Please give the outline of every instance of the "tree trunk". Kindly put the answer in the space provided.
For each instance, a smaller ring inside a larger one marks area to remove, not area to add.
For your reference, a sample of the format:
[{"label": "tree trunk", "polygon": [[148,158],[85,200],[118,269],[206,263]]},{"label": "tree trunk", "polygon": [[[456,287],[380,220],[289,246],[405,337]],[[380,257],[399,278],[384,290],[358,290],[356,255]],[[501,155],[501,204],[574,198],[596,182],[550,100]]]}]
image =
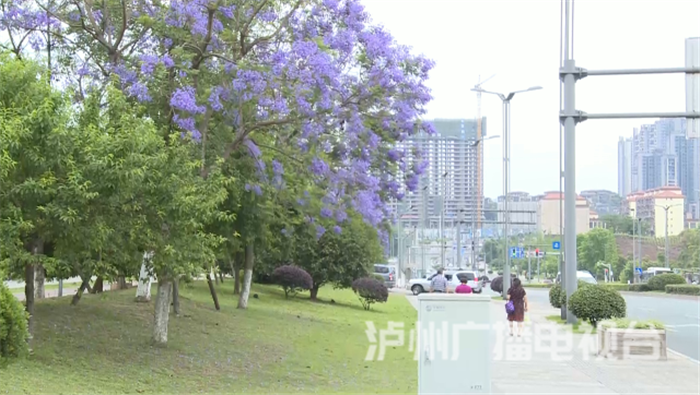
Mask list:
[{"label": "tree trunk", "polygon": [[219,272],[219,278],[222,285],[224,282],[224,278],[223,273]]},{"label": "tree trunk", "polygon": [[126,276],[120,275],[117,280],[118,284],[118,289],[121,290],[127,289],[127,285],[125,277]]},{"label": "tree trunk", "polygon": [[29,316],[28,321],[29,342],[31,343],[34,331],[34,311],[35,289],[35,280],[36,266],[40,266],[37,261],[39,260],[38,256],[43,254],[44,244],[42,240],[36,239],[32,242],[31,252],[33,256],[32,263],[25,264],[25,308]]},{"label": "tree trunk", "polygon": [[173,310],[175,314],[179,317],[180,313],[179,292],[179,279],[177,279],[173,281],[172,299],[173,309]]},{"label": "tree trunk", "polygon": [[234,295],[236,295],[240,294],[240,271],[238,265],[234,263],[233,259],[230,263],[232,272],[233,273],[234,287],[234,292],[233,290]]},{"label": "tree trunk", "polygon": [[35,282],[34,277],[35,273],[34,264],[30,263],[25,265],[25,308],[28,314],[28,331],[30,335],[30,339],[33,334],[34,314],[34,299],[35,293],[34,288]]},{"label": "tree trunk", "polygon": [[319,288],[319,286],[315,284],[314,285],[310,290],[310,300],[315,301],[317,300],[317,296]]},{"label": "tree trunk", "polygon": [[220,307],[217,294],[216,289],[212,280],[211,274],[207,273],[206,277],[210,292],[211,295],[215,306],[216,311],[220,311]]},{"label": "tree trunk", "polygon": [[76,293],[73,297],[71,301],[71,306],[76,306],[79,302],[85,290],[89,288],[89,278],[87,279],[82,279],[82,281],[81,285]]},{"label": "tree trunk", "polygon": [[217,274],[213,269],[212,271],[213,275],[215,279],[216,285],[219,285],[219,276]]},{"label": "tree trunk", "polygon": [[238,304],[238,309],[247,309],[248,301],[251,288],[253,267],[254,263],[254,250],[252,244],[247,244],[245,248],[245,266],[243,282]]},{"label": "tree trunk", "polygon": [[42,264],[34,264],[34,284],[35,282],[34,289],[35,299],[45,299],[45,270]]},{"label": "tree trunk", "polygon": [[163,346],[167,345],[168,335],[168,326],[170,307],[172,292],[172,282],[170,279],[163,277],[158,277],[158,291],[155,302],[155,311],[153,335],[153,341],[156,345]]},{"label": "tree trunk", "polygon": [[94,294],[101,293],[104,291],[103,286],[104,286],[104,282],[102,277],[100,276],[101,277],[97,277],[96,281],[90,293]]},{"label": "tree trunk", "polygon": [[140,272],[137,290],[136,297],[136,302],[150,302],[151,297],[151,293],[152,279],[149,275],[147,270],[146,263],[151,257],[150,253],[145,253],[143,259]]}]

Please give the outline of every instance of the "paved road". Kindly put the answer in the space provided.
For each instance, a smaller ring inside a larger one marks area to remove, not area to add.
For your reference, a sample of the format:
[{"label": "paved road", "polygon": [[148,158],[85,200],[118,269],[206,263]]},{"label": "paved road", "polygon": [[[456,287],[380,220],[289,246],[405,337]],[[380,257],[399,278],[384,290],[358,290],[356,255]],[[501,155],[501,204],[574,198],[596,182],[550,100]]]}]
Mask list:
[{"label": "paved road", "polygon": [[[627,316],[631,319],[646,320],[655,319],[667,325],[667,348],[700,362],[700,298],[656,296],[648,294],[640,295],[623,294],[627,304]],[[534,302],[541,304],[549,305],[548,289],[542,289],[528,288],[527,293],[529,298]],[[555,315],[556,309],[551,309]]]}]

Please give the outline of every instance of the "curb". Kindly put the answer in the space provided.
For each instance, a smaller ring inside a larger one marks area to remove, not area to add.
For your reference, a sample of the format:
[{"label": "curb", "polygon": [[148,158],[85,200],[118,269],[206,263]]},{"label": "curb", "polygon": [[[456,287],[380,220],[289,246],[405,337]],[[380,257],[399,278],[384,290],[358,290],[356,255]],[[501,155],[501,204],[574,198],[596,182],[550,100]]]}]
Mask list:
[{"label": "curb", "polygon": [[667,352],[669,352],[675,355],[681,357],[679,358],[684,359],[696,364],[700,365],[700,361],[694,359],[681,353],[671,349],[667,347]]}]

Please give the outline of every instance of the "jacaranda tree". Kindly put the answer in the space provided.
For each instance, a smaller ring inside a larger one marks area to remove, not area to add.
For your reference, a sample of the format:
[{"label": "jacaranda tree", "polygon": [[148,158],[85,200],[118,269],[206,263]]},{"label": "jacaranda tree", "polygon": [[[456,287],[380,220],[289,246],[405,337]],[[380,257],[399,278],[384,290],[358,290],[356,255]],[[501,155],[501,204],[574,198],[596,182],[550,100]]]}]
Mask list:
[{"label": "jacaranda tree", "polygon": [[[145,108],[143,116],[152,120],[166,141],[175,132],[189,139],[200,165],[199,176],[206,181],[221,162],[241,160],[237,153],[245,152],[261,169],[236,184],[260,196],[273,188],[285,188],[284,177],[308,175],[315,188],[294,189],[297,200],[308,201],[303,192],[320,192],[320,204],[299,205],[295,208],[317,224],[319,235],[329,226],[344,226],[349,208],[359,213],[386,240],[387,202],[415,189],[427,163],[420,152],[401,149],[401,142],[417,133],[432,133],[430,125],[419,121],[431,96],[425,82],[434,63],[396,43],[386,30],[374,24],[358,0],[175,0],[167,2],[148,0],[115,0],[91,1],[1,0],[0,28],[10,36],[6,46],[20,57],[42,56],[49,47],[57,58],[51,65],[53,78],[76,92],[75,99],[78,103],[91,92],[99,91],[115,77],[125,95]],[[290,169],[273,152],[295,159],[295,165]],[[245,204],[262,205],[274,200],[265,198]],[[276,177],[262,170],[273,167]],[[228,215],[231,211],[222,207],[221,212]],[[248,240],[256,236],[240,234]]]}]

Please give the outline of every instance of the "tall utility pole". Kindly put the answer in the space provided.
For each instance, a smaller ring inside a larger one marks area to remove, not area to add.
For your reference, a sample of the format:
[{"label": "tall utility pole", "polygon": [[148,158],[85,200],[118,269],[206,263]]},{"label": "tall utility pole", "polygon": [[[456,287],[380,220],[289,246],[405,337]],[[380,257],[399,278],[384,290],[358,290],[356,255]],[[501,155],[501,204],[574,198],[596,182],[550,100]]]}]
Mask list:
[{"label": "tall utility pole", "polygon": [[456,261],[456,267],[461,268],[462,259],[461,248],[461,233],[462,213],[463,209],[459,209],[457,214],[457,218],[456,235],[457,236],[456,243],[456,254],[457,258]]},{"label": "tall utility pole", "polygon": [[[576,209],[575,170],[575,131],[577,123],[590,119],[668,118],[700,119],[700,108],[686,108],[686,112],[675,112],[671,113],[659,112],[637,113],[602,113],[590,114],[577,110],[575,106],[575,90],[577,80],[590,76],[635,75],[640,74],[665,74],[680,73],[688,75],[700,73],[700,64],[679,68],[604,70],[588,70],[576,66],[573,54],[573,0],[563,0],[565,4],[565,8],[563,24],[564,28],[564,66],[559,70],[560,78],[564,83],[564,110],[560,114],[560,122],[564,124],[565,146],[564,152],[565,164],[565,217],[566,221],[565,234],[566,295],[568,301],[577,288],[576,270],[577,266],[576,249],[576,222],[575,213]],[[567,315],[567,323],[573,324],[577,322],[577,318],[569,311]]]},{"label": "tall utility pole", "polygon": [[515,94],[542,89],[541,87],[537,86],[523,90],[516,91],[505,94],[488,91],[476,87],[470,90],[480,92],[496,95],[502,100],[503,108],[503,124],[504,132],[503,155],[503,173],[504,195],[504,236],[506,241],[504,248],[504,260],[503,289],[502,296],[506,299],[507,291],[510,287],[510,282],[511,278],[510,271],[509,238],[509,229],[510,217],[509,208],[510,178],[510,103]]},{"label": "tall utility pole", "polygon": [[441,268],[444,269],[445,267],[445,250],[446,246],[445,235],[445,223],[444,219],[446,210],[446,206],[447,184],[447,178],[448,172],[445,172],[442,176],[444,180],[443,187],[442,199],[442,203],[440,209],[440,244]]},{"label": "tall utility pole", "polygon": [[[482,215],[483,193],[483,147],[477,144],[483,139],[481,107],[481,102],[482,92],[477,90],[477,112],[476,116],[477,124],[477,132],[476,139],[477,143],[476,148],[477,172],[476,189],[476,194],[475,198],[476,202],[476,226],[472,225],[472,240],[475,240],[475,234],[477,242],[475,248],[478,247],[478,238],[482,228]],[[474,87],[474,89],[481,89],[482,85],[494,77],[496,75],[494,74],[482,81],[480,75],[478,83]]]},{"label": "tall utility pole", "polygon": [[630,210],[632,214],[632,220],[633,230],[632,236],[633,258],[633,275],[632,279],[633,283],[637,283],[637,269],[636,271],[637,263],[636,238],[636,222],[635,209],[630,209]]},{"label": "tall utility pole", "polygon": [[668,210],[672,207],[679,206],[677,205],[668,205],[664,206],[660,205],[656,205],[656,207],[660,207],[660,208],[664,209],[665,215],[665,268],[669,268],[670,267],[669,262],[669,251],[670,247],[668,229]]}]

